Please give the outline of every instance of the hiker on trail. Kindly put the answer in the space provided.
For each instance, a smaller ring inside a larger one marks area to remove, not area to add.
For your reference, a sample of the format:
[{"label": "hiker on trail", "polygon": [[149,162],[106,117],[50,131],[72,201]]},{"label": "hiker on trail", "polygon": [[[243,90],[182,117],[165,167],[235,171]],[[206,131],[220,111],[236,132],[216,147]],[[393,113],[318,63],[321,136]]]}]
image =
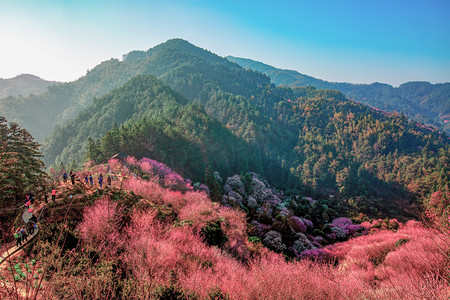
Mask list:
[{"label": "hiker on trail", "polygon": [[87,173],[84,178],[85,182],[86,185],[88,185],[89,181],[88,183],[89,180],[88,175],[87,177]]},{"label": "hiker on trail", "polygon": [[75,172],[74,174],[71,170],[70,175],[70,176],[72,184],[73,186],[75,183]]},{"label": "hiker on trail", "polygon": [[101,189],[102,187],[103,180],[103,176],[104,175],[100,174],[98,179],[100,187]]},{"label": "hiker on trail", "polygon": [[27,209],[31,204],[31,201],[29,199],[27,195],[27,200],[24,204],[24,205]]},{"label": "hiker on trail", "polygon": [[37,222],[37,219],[35,215],[33,213],[31,219],[30,217],[30,222]]},{"label": "hiker on trail", "polygon": [[35,231],[36,228],[37,230],[37,219],[33,220],[30,220],[30,235],[33,235]]},{"label": "hiker on trail", "polygon": [[48,195],[46,191],[44,193],[44,199],[46,205],[48,202]]},{"label": "hiker on trail", "polygon": [[55,202],[56,198],[56,189],[52,189],[52,202]]},{"label": "hiker on trail", "polygon": [[20,230],[20,233],[22,237],[22,240],[20,241],[22,241],[26,240],[28,235],[24,224]]},{"label": "hiker on trail", "polygon": [[111,186],[112,179],[110,175],[108,175],[107,180],[108,185]]},{"label": "hiker on trail", "polygon": [[64,171],[63,178],[64,183],[66,183],[68,177],[66,171],[65,173]]},{"label": "hiker on trail", "polygon": [[30,219],[30,222],[27,224],[28,230],[31,236],[32,234],[33,236],[34,230],[34,223],[36,222],[32,222]]},{"label": "hiker on trail", "polygon": [[19,247],[21,246],[22,236],[20,231],[22,230],[19,228],[15,231],[14,236],[15,240],[16,238],[16,246]]},{"label": "hiker on trail", "polygon": [[90,185],[93,186],[93,178],[91,174],[89,176]]}]

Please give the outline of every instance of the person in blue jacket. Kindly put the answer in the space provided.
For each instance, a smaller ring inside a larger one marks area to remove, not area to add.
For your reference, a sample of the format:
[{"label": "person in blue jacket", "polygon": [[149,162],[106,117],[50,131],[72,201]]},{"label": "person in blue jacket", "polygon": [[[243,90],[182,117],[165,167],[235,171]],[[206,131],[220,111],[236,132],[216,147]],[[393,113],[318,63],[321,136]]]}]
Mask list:
[{"label": "person in blue jacket", "polygon": [[103,180],[103,176],[104,175],[100,174],[98,179],[100,187],[101,189],[102,187]]}]

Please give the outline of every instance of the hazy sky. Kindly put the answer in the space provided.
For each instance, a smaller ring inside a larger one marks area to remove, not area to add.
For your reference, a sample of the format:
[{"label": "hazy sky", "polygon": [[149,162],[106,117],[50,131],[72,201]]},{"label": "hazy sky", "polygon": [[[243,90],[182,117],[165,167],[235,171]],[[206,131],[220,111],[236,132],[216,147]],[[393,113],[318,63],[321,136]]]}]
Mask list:
[{"label": "hazy sky", "polygon": [[10,78],[22,73],[31,73],[49,80],[69,81],[77,79],[102,61],[112,58],[119,58],[133,50],[146,50],[171,38],[182,38],[222,56],[230,55],[258,60],[279,68],[291,69],[325,80],[361,83],[384,82],[396,85],[407,81],[422,80],[433,82],[450,82],[450,1],[416,0],[354,0],[264,1],[226,0],[197,1],[69,0],[0,0],[0,78]]}]

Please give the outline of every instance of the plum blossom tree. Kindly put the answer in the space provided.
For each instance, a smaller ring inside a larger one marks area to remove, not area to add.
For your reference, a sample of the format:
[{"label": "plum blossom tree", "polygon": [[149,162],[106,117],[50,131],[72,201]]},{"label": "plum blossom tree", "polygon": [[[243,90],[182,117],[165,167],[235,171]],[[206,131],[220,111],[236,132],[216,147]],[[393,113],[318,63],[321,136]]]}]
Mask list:
[{"label": "plum blossom tree", "polygon": [[92,247],[100,250],[105,253],[109,253],[115,249],[120,245],[120,232],[119,234],[121,214],[122,209],[118,207],[117,203],[110,200],[109,197],[106,196],[96,201],[92,206],[85,208],[82,222],[78,225],[78,229],[83,242]]}]

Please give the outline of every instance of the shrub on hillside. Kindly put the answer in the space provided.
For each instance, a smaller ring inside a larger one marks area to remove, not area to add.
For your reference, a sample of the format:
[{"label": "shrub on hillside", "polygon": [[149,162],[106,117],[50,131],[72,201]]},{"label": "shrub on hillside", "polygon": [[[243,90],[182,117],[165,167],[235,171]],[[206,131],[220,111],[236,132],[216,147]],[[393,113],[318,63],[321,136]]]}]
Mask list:
[{"label": "shrub on hillside", "polygon": [[263,244],[273,251],[280,253],[286,250],[287,246],[283,243],[282,239],[282,235],[279,232],[271,230],[264,235]]},{"label": "shrub on hillside", "polygon": [[208,222],[208,224],[201,229],[200,233],[203,237],[205,242],[210,246],[217,246],[221,249],[228,240],[228,239],[227,235],[226,237],[221,227],[221,222],[217,220],[213,222]]},{"label": "shrub on hillside", "polygon": [[112,201],[106,196],[94,202],[95,204],[85,209],[82,222],[78,226],[79,233],[83,242],[90,246],[106,252],[106,249],[112,250],[119,246],[121,242],[119,230],[121,215],[121,208],[116,205],[118,204]]}]

